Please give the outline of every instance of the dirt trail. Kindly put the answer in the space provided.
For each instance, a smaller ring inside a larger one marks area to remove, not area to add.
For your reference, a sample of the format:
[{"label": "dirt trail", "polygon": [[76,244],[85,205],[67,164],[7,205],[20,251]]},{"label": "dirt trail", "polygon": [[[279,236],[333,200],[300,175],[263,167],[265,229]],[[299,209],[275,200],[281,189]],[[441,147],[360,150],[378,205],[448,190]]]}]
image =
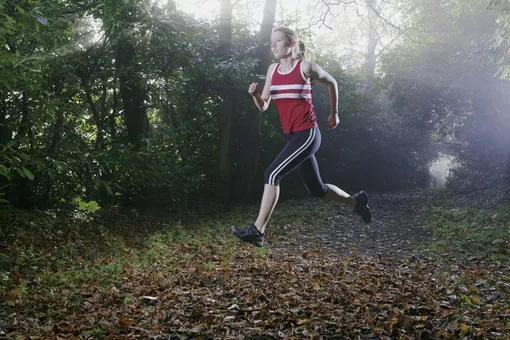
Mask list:
[{"label": "dirt trail", "polygon": [[427,202],[434,198],[435,193],[429,192],[406,192],[408,193],[370,194],[370,204],[373,214],[373,221],[369,224],[363,223],[360,217],[344,206],[339,206],[336,213],[328,227],[300,232],[271,244],[272,248],[276,250],[304,250],[314,248],[325,248],[336,253],[350,255],[354,254],[375,255],[382,257],[409,256],[417,252],[417,245],[423,245],[433,240],[432,235],[426,230],[422,215]]}]

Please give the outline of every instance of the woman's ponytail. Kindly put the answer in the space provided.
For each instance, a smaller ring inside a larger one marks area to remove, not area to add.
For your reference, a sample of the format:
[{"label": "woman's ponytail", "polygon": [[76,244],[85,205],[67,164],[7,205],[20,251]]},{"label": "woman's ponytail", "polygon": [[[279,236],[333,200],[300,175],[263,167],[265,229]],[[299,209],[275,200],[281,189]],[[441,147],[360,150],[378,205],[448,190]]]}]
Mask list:
[{"label": "woman's ponytail", "polygon": [[300,40],[299,39],[292,49],[292,55],[294,59],[298,59],[307,60],[308,54],[304,43]]},{"label": "woman's ponytail", "polygon": [[297,45],[299,49],[298,54],[296,57],[297,59],[301,59],[306,60],[308,59],[308,52],[304,43],[300,40],[299,40]]}]

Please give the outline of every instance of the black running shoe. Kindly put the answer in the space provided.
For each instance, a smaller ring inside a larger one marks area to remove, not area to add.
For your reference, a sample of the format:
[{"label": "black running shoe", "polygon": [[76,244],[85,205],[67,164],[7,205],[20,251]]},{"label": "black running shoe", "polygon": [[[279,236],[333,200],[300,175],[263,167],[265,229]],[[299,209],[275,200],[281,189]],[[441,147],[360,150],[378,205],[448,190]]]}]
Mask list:
[{"label": "black running shoe", "polygon": [[231,232],[240,239],[245,242],[253,244],[255,246],[262,247],[264,243],[264,234],[262,233],[257,229],[255,225],[251,225],[242,229],[239,229],[234,226],[231,226]]},{"label": "black running shoe", "polygon": [[368,205],[368,195],[363,191],[361,191],[356,194],[355,194],[354,198],[356,199],[356,205],[354,211],[362,217],[365,223],[369,223],[371,220],[372,215],[371,210]]}]

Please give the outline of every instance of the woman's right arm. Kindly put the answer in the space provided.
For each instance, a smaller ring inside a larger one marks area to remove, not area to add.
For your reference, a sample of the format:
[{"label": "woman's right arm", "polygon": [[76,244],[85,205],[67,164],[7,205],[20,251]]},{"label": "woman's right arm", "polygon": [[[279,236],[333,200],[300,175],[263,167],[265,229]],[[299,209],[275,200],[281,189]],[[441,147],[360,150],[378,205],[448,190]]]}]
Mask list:
[{"label": "woman's right arm", "polygon": [[261,94],[259,88],[259,83],[252,83],[250,86],[248,91],[252,96],[255,104],[258,109],[263,112],[268,108],[271,98],[270,94],[271,80],[272,75],[275,68],[277,64],[271,64],[268,69],[264,86]]}]

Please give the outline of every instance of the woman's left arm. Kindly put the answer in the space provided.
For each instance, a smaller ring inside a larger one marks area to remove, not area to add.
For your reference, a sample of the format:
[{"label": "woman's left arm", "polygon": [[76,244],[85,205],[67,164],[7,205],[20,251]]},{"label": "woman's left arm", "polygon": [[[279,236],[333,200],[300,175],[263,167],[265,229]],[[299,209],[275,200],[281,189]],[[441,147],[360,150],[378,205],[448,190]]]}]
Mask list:
[{"label": "woman's left arm", "polygon": [[329,94],[331,106],[331,111],[328,120],[328,125],[330,129],[335,129],[339,122],[338,111],[338,85],[336,80],[327,72],[321,67],[315,63],[311,62],[303,61],[302,70],[305,75],[312,79],[316,79],[327,85],[329,89]]}]

